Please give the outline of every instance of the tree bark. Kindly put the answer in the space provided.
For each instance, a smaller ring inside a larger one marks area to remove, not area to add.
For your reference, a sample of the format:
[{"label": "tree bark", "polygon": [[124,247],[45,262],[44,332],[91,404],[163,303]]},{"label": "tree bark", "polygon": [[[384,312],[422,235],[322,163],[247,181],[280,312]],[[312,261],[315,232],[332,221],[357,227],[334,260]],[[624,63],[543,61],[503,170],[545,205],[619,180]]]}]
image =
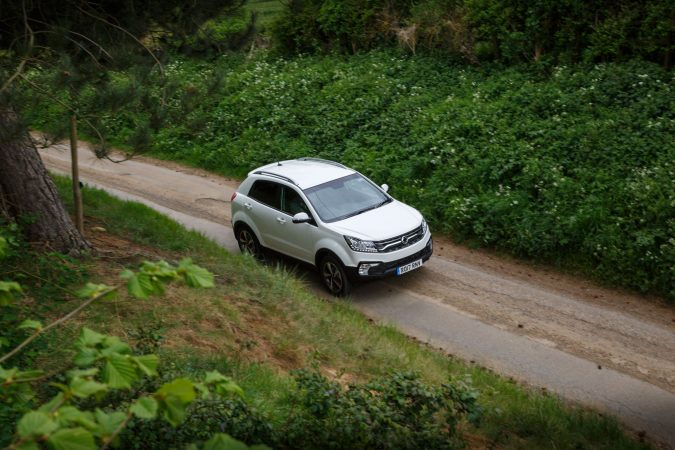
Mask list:
[{"label": "tree bark", "polygon": [[57,190],[44,165],[34,144],[14,111],[3,107],[0,111],[0,213],[11,219],[23,218],[21,227],[29,241],[41,244],[52,250],[74,255],[80,254],[90,249],[90,245],[76,229],[60,199]]},{"label": "tree bark", "polygon": [[75,225],[79,233],[84,235],[83,216],[83,204],[80,186],[79,171],[77,129],[77,117],[74,113],[71,117],[70,128],[71,169],[71,173],[73,196],[74,207]]}]

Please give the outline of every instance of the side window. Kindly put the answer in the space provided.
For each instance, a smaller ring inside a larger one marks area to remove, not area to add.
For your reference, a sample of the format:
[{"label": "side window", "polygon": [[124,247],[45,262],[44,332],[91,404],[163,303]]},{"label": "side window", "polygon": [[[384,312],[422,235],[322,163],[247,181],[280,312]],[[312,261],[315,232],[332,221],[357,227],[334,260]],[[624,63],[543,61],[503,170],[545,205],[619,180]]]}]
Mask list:
[{"label": "side window", "polygon": [[275,209],[281,209],[281,189],[283,187],[279,184],[274,182],[262,180],[255,181],[248,194],[248,196]]},{"label": "side window", "polygon": [[282,211],[292,216],[298,213],[303,212],[310,214],[310,211],[301,197],[294,189],[284,186],[284,193],[283,200]]}]

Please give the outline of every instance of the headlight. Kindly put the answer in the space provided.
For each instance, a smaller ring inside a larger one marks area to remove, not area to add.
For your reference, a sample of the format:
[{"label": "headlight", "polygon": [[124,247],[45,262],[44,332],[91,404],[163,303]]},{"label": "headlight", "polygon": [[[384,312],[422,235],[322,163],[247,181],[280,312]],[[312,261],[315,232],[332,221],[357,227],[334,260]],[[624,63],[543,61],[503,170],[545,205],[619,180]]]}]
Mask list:
[{"label": "headlight", "polygon": [[346,241],[352,250],[360,252],[376,253],[378,251],[373,241],[367,241],[359,239],[354,237],[348,236],[344,236]]},{"label": "headlight", "polygon": [[422,224],[422,234],[423,236],[426,235],[428,228],[428,226],[425,219],[423,217]]}]

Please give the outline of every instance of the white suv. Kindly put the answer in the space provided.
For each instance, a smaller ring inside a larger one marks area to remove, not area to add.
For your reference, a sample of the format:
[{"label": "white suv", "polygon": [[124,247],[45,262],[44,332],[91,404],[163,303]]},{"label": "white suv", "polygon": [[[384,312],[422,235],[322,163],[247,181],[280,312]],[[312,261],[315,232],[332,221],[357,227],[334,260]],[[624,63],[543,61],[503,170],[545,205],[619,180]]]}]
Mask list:
[{"label": "white suv", "polygon": [[432,239],[425,220],[417,210],[396,200],[387,194],[388,186],[379,187],[361,174],[338,163],[314,158],[301,158],[267,165],[251,171],[233,195],[231,203],[233,229],[241,250],[260,258],[266,248],[316,266],[326,286],[333,295],[340,296],[348,294],[354,281],[393,274],[400,275],[420,267],[432,254]]}]

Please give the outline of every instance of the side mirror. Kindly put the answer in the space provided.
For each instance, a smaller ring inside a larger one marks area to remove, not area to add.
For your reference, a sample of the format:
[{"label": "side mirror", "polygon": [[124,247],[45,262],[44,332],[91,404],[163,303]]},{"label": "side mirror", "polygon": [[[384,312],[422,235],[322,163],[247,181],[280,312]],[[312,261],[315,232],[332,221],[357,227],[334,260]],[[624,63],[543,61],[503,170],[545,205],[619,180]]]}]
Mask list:
[{"label": "side mirror", "polygon": [[297,224],[300,223],[305,223],[310,222],[311,219],[308,214],[304,212],[300,212],[293,216],[292,221],[292,222]]},{"label": "side mirror", "polygon": [[389,188],[388,184],[382,184],[381,187],[384,192],[388,192]]}]

